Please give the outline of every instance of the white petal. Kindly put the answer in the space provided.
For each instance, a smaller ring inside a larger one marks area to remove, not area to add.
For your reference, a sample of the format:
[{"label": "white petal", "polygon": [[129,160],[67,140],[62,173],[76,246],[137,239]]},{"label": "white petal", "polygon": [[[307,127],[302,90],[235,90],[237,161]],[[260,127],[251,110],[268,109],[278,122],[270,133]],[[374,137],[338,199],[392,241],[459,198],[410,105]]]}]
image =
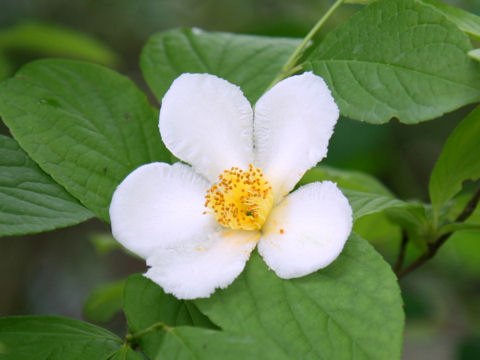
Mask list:
[{"label": "white petal", "polygon": [[326,156],[328,143],[339,115],[339,110],[324,80],[320,77],[310,72],[291,77],[281,81],[259,99],[255,107],[254,121],[255,155],[255,165],[263,170],[263,172],[272,185],[276,202],[292,190],[295,185],[307,170],[314,166]]},{"label": "white petal", "polygon": [[170,293],[180,299],[192,299],[202,297],[208,297],[218,288],[224,288],[231,284],[236,277],[241,273],[260,236],[259,232],[251,231],[224,230],[209,234],[199,234],[197,243],[179,247],[174,247],[167,249],[158,249],[152,256],[147,258],[147,265],[152,266],[145,275],[161,286],[165,292]]},{"label": "white petal", "polygon": [[215,218],[209,214],[203,214],[204,209],[204,197],[210,185],[204,178],[196,174],[191,167],[178,163],[171,165],[163,163],[151,163],[138,168],[127,176],[117,188],[113,196],[110,208],[110,215],[113,235],[124,247],[146,259],[157,246],[169,246],[189,241],[200,232],[209,232],[217,226]]},{"label": "white petal", "polygon": [[162,138],[168,149],[176,156],[184,161],[189,163],[201,174],[208,178],[212,183],[218,180],[218,175],[226,169],[236,166],[242,168],[247,168],[249,163],[253,163],[253,113],[250,104],[243,94],[239,87],[213,75],[205,74],[183,74],[175,80],[163,98],[160,113],[159,127]]},{"label": "white petal", "polygon": [[258,250],[267,264],[279,277],[288,279],[306,275],[327,266],[338,257],[351,231],[352,225],[352,211],[348,201],[334,183],[327,181],[308,184],[300,188],[288,196],[274,208],[263,228],[263,233],[258,246]]}]

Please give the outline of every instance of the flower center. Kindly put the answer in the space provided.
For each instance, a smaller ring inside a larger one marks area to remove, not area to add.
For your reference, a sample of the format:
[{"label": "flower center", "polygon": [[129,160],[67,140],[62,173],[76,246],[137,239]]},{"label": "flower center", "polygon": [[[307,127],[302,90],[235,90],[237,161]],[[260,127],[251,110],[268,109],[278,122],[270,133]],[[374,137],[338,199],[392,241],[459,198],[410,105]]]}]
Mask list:
[{"label": "flower center", "polygon": [[234,229],[253,230],[257,230],[261,228],[265,221],[273,205],[273,195],[272,188],[269,183],[265,178],[261,170],[250,164],[248,170],[243,170],[233,166],[230,170],[225,170],[219,177],[219,182],[213,185],[207,192],[205,206],[213,211],[219,223],[226,227]]}]

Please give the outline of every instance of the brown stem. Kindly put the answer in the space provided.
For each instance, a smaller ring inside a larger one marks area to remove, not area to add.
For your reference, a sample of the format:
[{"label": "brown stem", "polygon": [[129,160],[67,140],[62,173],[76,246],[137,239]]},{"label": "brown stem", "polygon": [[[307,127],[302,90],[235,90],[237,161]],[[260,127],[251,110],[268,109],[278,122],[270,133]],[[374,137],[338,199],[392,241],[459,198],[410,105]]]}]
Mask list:
[{"label": "brown stem", "polygon": [[[446,242],[453,232],[448,232],[439,237],[435,242],[429,243],[426,252],[424,253],[416,260],[407,267],[402,270],[399,266],[397,269],[397,265],[393,268],[398,278],[400,278],[411,272],[426,262],[434,256],[438,251],[441,246]],[[456,218],[455,222],[462,222],[466,220],[474,211],[476,207],[480,200],[480,187],[479,187],[460,215]],[[399,258],[400,260],[400,253]]]},{"label": "brown stem", "polygon": [[460,215],[456,218],[456,222],[462,222],[466,220],[474,211],[480,199],[480,187],[479,187],[476,192],[466,206]]},{"label": "brown stem", "polygon": [[397,260],[393,268],[396,273],[402,268],[404,261],[406,250],[407,245],[409,240],[408,237],[406,230],[404,229],[402,232],[402,237],[400,245],[400,247],[398,255]]}]

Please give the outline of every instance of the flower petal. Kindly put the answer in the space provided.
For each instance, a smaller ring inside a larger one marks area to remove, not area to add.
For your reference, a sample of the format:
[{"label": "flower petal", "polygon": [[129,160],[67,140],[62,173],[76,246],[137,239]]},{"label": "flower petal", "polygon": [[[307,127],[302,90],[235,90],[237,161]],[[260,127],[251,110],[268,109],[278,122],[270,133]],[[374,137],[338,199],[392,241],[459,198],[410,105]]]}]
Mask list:
[{"label": "flower petal", "polygon": [[339,110],[324,80],[310,71],[301,75],[293,76],[280,82],[260,98],[255,107],[254,122],[255,165],[263,170],[266,177],[272,185],[276,203],[291,190],[307,170],[315,165],[326,156],[328,143],[339,115]]},{"label": "flower petal", "polygon": [[257,249],[268,265],[279,277],[288,279],[306,275],[327,266],[338,257],[351,231],[352,225],[352,211],[348,201],[334,183],[328,181],[311,183],[301,187],[287,197],[273,209],[263,229],[263,233]]},{"label": "flower petal", "polygon": [[217,226],[215,218],[209,214],[204,214],[204,197],[210,185],[204,178],[196,174],[191,167],[178,163],[171,165],[163,163],[151,163],[138,168],[127,176],[117,188],[113,196],[110,208],[110,215],[113,235],[124,247],[146,259],[157,246],[169,246],[181,244],[189,241],[201,232],[210,232]]},{"label": "flower petal", "polygon": [[247,231],[239,231],[223,229],[220,231],[208,234],[200,234],[196,243],[184,246],[165,249],[160,248],[155,251],[153,255],[147,258],[147,265],[152,266],[145,275],[163,288],[165,292],[170,293],[180,299],[191,299],[210,296],[218,288],[224,288],[231,284],[236,277],[241,273],[260,236],[259,232]]},{"label": "flower petal", "polygon": [[208,178],[212,183],[218,181],[218,175],[234,166],[245,169],[253,160],[253,113],[250,104],[243,94],[239,87],[213,75],[205,74],[183,74],[175,80],[163,98],[160,113],[159,127],[162,138],[168,149],[176,156],[184,161],[189,163],[201,174]]}]

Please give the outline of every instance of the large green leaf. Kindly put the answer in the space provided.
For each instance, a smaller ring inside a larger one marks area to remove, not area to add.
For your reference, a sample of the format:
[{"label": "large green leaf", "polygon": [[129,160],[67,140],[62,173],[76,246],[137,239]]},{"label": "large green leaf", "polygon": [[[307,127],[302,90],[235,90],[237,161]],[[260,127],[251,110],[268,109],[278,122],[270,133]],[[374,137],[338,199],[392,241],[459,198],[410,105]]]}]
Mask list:
[{"label": "large green leaf", "polygon": [[268,268],[257,253],[253,254],[244,271],[234,283],[224,290],[219,290],[209,299],[200,299],[196,301],[201,311],[224,330],[251,335],[260,339],[280,358],[313,359],[400,359],[403,324],[404,319],[401,296],[396,279],[389,266],[367,241],[353,234],[347,242],[344,250],[337,260],[326,268],[305,277],[289,280],[280,279]]},{"label": "large green leaf", "polygon": [[248,335],[242,335],[212,330],[184,326],[166,330],[165,338],[157,353],[152,356],[152,360],[174,359],[179,360],[222,360],[226,359],[235,360],[253,359],[272,360],[288,360],[285,358],[280,358],[274,355],[265,343],[261,339]]},{"label": "large green leaf", "polygon": [[24,317],[8,317],[0,319],[0,359],[5,360],[86,360],[105,360],[119,349],[122,343],[120,338],[106,330],[87,323],[72,319],[50,316],[28,316]]},{"label": "large green leaf", "polygon": [[17,144],[13,139],[0,135],[0,236],[34,233],[76,224],[81,222],[93,216],[91,212],[86,209],[63,188],[55,182],[37,166]]},{"label": "large green leaf", "polygon": [[108,210],[112,194],[118,184],[132,171],[140,165],[158,160],[169,161],[170,157],[161,141],[157,126],[158,122],[157,111],[150,106],[146,98],[130,80],[110,70],[96,65],[66,60],[42,60],[28,64],[19,71],[15,77],[0,84],[0,115],[20,145],[40,166],[70,193],[104,220],[108,220]]},{"label": "large green leaf", "polygon": [[[452,22],[456,24],[458,28],[467,33],[476,39],[480,41],[480,17],[467,11],[445,3],[441,1],[433,0],[418,0],[425,4],[426,4],[446,17]],[[345,3],[362,4],[367,5],[377,0],[345,0]]]},{"label": "large green leaf", "polygon": [[[202,327],[215,327],[196,307],[192,302],[178,300],[174,296],[164,293],[162,289],[155,283],[139,274],[129,276],[126,284],[124,294],[124,308],[130,331],[136,333],[150,327],[156,323],[162,323],[170,327],[185,325],[192,325]],[[142,348],[149,356],[155,357],[166,333],[161,329],[157,330],[142,337],[140,341]]]},{"label": "large green leaf", "polygon": [[415,205],[395,198],[391,192],[378,180],[369,174],[358,171],[344,170],[326,166],[318,166],[311,169],[303,176],[298,185],[303,185],[311,182],[318,181],[329,180],[335,182],[340,188],[349,201],[353,211],[353,218],[356,220],[364,216],[394,208],[397,209],[407,209]]},{"label": "large green leaf", "polygon": [[[124,295],[125,311],[129,325],[130,332],[134,334],[157,325],[162,324],[150,332],[140,337],[138,341],[143,351],[152,359],[244,359],[255,358],[278,359],[263,354],[265,347],[261,341],[248,335],[235,334],[209,329],[205,327],[216,328],[196,307],[192,302],[179,300],[172,296],[164,293],[161,288],[150,280],[140,275],[132,275],[127,282]],[[184,325],[194,325],[196,328]]]},{"label": "large green leaf", "polygon": [[307,171],[297,185],[302,185],[316,181],[330,180],[336,183],[340,188],[353,190],[361,192],[372,193],[382,195],[391,196],[391,192],[377,179],[369,174],[360,171],[339,169],[328,166],[321,165],[313,168]]},{"label": "large green leaf", "polygon": [[472,49],[469,38],[451,22],[436,10],[415,0],[380,0],[364,8],[329,34],[311,54],[304,65],[304,70],[312,70],[326,80],[343,115],[353,119],[375,123],[383,123],[394,117],[405,123],[415,123],[435,118],[443,114],[480,99],[480,78],[477,64],[467,56],[467,52]]},{"label": "large green leaf", "polygon": [[109,356],[108,360],[145,360],[145,358],[137,353],[128,346],[124,345],[114,354],[110,357]]},{"label": "large green leaf", "polygon": [[98,63],[109,66],[115,66],[119,61],[118,56],[109,48],[104,44],[82,33],[66,28],[45,23],[31,22],[23,22],[0,31],[0,52],[8,53],[15,52],[24,52],[30,54],[35,53],[41,56],[49,56],[74,58]]},{"label": "large green leaf", "polygon": [[429,189],[432,204],[437,214],[445,203],[461,190],[463,181],[470,179],[474,180],[480,178],[480,148],[479,144],[480,134],[480,107],[477,107],[464,119],[459,124],[448,138],[431,175]]},{"label": "large green leaf", "polygon": [[299,44],[301,40],[293,39],[255,36],[216,32],[208,32],[198,29],[177,29],[159,33],[151,37],[143,49],[141,57],[141,67],[145,78],[159,101],[167,90],[174,79],[183,73],[208,73],[216,75],[240,86],[245,95],[253,104],[264,92],[279,72],[291,54]]},{"label": "large green leaf", "polygon": [[480,17],[462,9],[452,6],[440,1],[432,0],[420,0],[424,3],[427,4],[437,11],[441,13],[451,21],[457,25],[461,30],[467,33],[472,36],[478,40],[480,40]]}]

